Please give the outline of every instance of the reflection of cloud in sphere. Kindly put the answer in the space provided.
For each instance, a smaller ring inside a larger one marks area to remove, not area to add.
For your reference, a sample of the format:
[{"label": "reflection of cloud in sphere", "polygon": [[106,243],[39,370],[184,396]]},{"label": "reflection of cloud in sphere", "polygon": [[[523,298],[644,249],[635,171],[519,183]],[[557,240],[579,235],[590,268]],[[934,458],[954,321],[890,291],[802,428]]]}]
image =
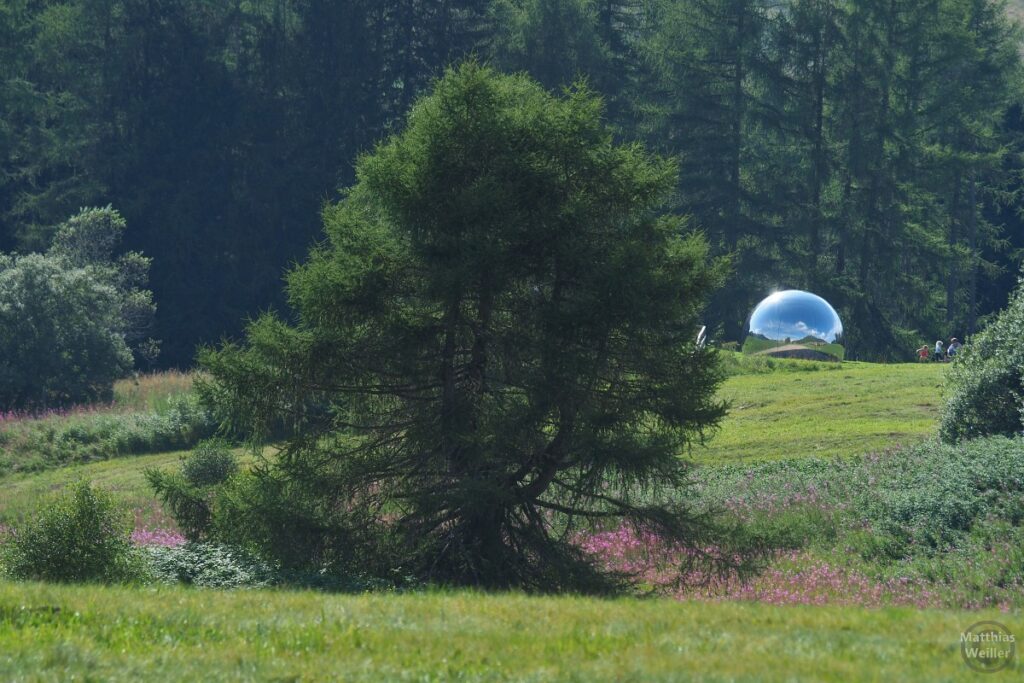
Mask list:
[{"label": "reflection of cloud in sphere", "polygon": [[745,353],[818,360],[843,360],[844,350],[842,345],[843,327],[840,319],[834,308],[824,299],[812,293],[796,290],[787,290],[772,294],[760,303],[751,315],[746,340],[743,347]]}]

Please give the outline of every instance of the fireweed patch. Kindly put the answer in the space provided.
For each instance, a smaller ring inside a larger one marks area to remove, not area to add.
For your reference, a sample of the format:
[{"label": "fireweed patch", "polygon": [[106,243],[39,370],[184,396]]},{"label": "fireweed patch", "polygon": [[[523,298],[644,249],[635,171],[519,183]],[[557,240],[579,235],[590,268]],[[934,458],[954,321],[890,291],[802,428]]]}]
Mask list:
[{"label": "fireweed patch", "polygon": [[625,527],[580,536],[580,546],[604,567],[633,576],[640,584],[680,598],[753,600],[777,604],[904,605],[922,607],[1005,608],[1024,605],[1024,440],[997,438],[952,447],[932,443],[845,460],[806,459],[770,462],[751,466],[701,467],[696,507],[739,520],[776,550],[768,568],[745,582],[734,576],[707,576],[695,571],[679,572],[687,557],[661,543],[658,538]]},{"label": "fireweed patch", "polygon": [[177,531],[165,529],[140,529],[138,528],[133,531],[131,538],[134,544],[140,546],[175,547],[185,543],[185,538]]},{"label": "fireweed patch", "polygon": [[666,548],[654,537],[624,527],[614,531],[602,532],[581,539],[581,547],[607,570],[628,574],[659,593],[681,599],[718,600],[746,600],[780,605],[791,604],[817,605],[832,604],[877,607],[888,605],[926,607],[946,606],[944,596],[923,580],[906,577],[876,580],[856,570],[836,565],[804,552],[787,552],[777,557],[771,566],[755,577],[744,581],[733,575],[709,575],[699,570],[679,571],[688,559],[683,553]]}]

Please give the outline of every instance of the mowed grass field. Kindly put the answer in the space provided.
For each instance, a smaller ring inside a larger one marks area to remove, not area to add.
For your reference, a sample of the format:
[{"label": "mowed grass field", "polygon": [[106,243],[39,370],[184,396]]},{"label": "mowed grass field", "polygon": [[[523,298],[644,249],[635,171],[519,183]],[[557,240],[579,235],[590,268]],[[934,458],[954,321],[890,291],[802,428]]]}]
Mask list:
[{"label": "mowed grass field", "polygon": [[830,367],[826,364],[808,364],[814,371],[782,371],[732,376],[725,381],[720,395],[731,403],[730,412],[706,447],[694,447],[691,456],[700,463],[714,463],[802,457],[806,456],[843,457],[912,443],[935,435],[942,401],[943,364],[933,363],[888,365],[849,362]]},{"label": "mowed grass field", "polygon": [[181,453],[164,453],[160,454],[119,458],[83,465],[78,465],[32,474],[14,474],[0,480],[0,524],[13,524],[31,513],[46,496],[54,494],[79,481],[88,481],[112,492],[121,502],[137,512],[137,520],[147,527],[167,521],[145,478],[145,470],[151,468],[173,468],[180,460]]},{"label": "mowed grass field", "polygon": [[[218,592],[168,588],[155,589],[64,587],[33,584],[0,584],[0,681],[578,681],[587,683],[601,681],[965,681],[975,676],[960,658],[960,633],[974,622],[993,617],[1018,633],[1024,633],[1024,622],[1019,615],[810,607],[776,607],[743,603],[685,603],[636,599],[599,600],[567,597],[551,598],[455,592],[347,596],[265,591]],[[1022,670],[1015,668],[984,678],[991,681],[1018,680]]]}]

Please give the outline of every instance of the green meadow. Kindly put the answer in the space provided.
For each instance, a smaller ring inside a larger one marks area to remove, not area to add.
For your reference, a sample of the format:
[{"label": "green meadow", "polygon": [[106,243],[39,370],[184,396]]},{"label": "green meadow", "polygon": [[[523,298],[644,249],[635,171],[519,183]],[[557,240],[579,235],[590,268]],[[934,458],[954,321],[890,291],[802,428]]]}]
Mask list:
[{"label": "green meadow", "polygon": [[[556,598],[480,594],[472,592],[326,596],[316,593],[260,591],[217,592],[167,588],[143,589],[0,584],[0,678],[7,681],[580,681],[854,681],[964,681],[972,675],[960,657],[960,633],[973,622],[993,617],[1024,633],[1024,621],[1017,615],[888,609],[874,610],[828,607],[782,607],[736,603],[668,602],[663,600]],[[1019,680],[1020,670],[1009,670],[985,680]]]},{"label": "green meadow", "polygon": [[[783,605],[743,600],[626,596],[609,599],[427,590],[345,594],[271,588],[221,591],[180,586],[73,586],[0,582],[0,681],[196,681],[382,681],[679,681],[695,679],[717,681],[959,681],[973,675],[960,658],[959,633],[974,622],[992,618],[1024,633],[1021,610],[927,609],[885,606],[870,609],[849,604]],[[729,356],[721,396],[732,404],[728,416],[706,446],[694,448],[692,455],[709,474],[754,465],[804,476],[801,461],[809,462],[811,474],[836,458],[855,461],[858,455],[931,440],[941,402],[942,366],[769,362]],[[137,525],[151,529],[173,524],[147,488],[144,470],[176,465],[179,451],[88,462],[0,477],[0,524],[15,524],[48,494],[82,479],[103,486],[136,512]],[[808,553],[785,561],[798,567],[825,558],[842,563],[843,550],[822,546],[821,518],[792,522],[797,533],[818,534]],[[732,487],[740,474],[709,478],[719,489]],[[1020,680],[1016,666],[985,680]],[[897,563],[877,570],[882,578],[904,571]],[[858,556],[856,564],[868,576],[874,567]],[[162,405],[163,397],[150,394],[146,404]],[[780,519],[796,519],[791,508]]]},{"label": "green meadow", "polygon": [[806,456],[843,457],[913,443],[935,435],[942,398],[942,364],[932,363],[890,365],[850,362],[839,364],[775,361],[774,371],[738,374],[727,378],[720,395],[730,403],[730,413],[706,447],[693,449],[692,456],[700,462],[715,463],[797,458]]}]

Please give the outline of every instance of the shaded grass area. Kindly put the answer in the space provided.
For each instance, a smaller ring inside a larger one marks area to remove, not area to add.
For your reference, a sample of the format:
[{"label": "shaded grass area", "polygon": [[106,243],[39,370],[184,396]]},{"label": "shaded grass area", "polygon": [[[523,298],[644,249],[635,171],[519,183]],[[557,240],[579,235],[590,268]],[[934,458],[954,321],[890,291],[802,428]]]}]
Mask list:
[{"label": "shaded grass area", "polygon": [[915,443],[935,434],[941,403],[943,365],[930,363],[885,365],[850,362],[839,364],[811,363],[796,361],[769,363],[725,358],[726,369],[734,374],[724,382],[720,395],[731,403],[730,412],[706,447],[694,447],[691,456],[700,463],[721,463],[811,457],[843,457]]},{"label": "shaded grass area", "polygon": [[[977,620],[996,618],[1018,634],[1024,632],[1024,622],[1019,615],[883,609],[781,607],[738,603],[708,604],[618,599],[545,598],[465,592],[343,596],[277,591],[206,592],[173,588],[145,589],[58,586],[0,583],[0,679],[137,681],[142,680],[261,680],[670,681],[693,679],[713,681],[818,680],[960,681],[973,675],[960,658],[959,633]],[[996,674],[990,680],[1011,680],[1020,675],[1019,669]]]}]

